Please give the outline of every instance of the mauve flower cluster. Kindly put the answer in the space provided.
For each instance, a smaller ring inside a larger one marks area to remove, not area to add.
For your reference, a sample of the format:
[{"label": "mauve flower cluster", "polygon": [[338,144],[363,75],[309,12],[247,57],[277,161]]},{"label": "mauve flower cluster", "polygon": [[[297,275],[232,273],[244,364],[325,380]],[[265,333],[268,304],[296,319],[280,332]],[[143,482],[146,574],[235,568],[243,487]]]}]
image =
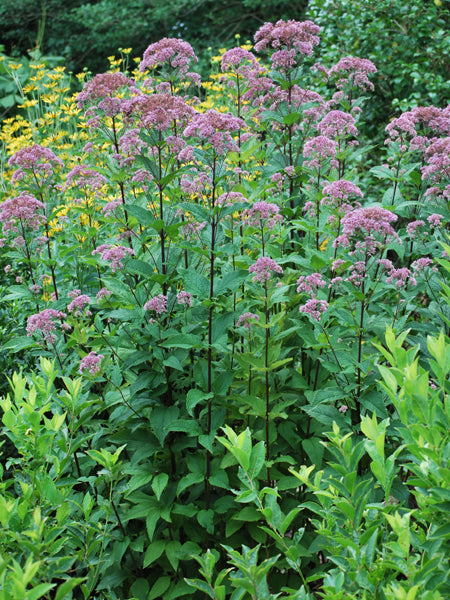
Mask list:
[{"label": "mauve flower cluster", "polygon": [[87,369],[91,375],[95,375],[95,374],[100,372],[100,364],[104,356],[94,351],[92,351],[82,359],[80,363],[79,371],[82,375]]},{"label": "mauve flower cluster", "polygon": [[[253,54],[244,48],[236,47],[224,53],[221,59],[221,72],[232,71],[244,78],[248,79],[253,75],[255,71],[259,71],[261,68]],[[227,78],[225,81],[229,81]]]},{"label": "mauve flower cluster", "polygon": [[283,223],[283,218],[280,214],[280,208],[275,204],[262,201],[253,204],[251,208],[244,210],[242,214],[243,222],[255,228],[264,228],[270,230],[274,228],[279,223]]},{"label": "mauve flower cluster", "polygon": [[114,246],[110,244],[104,244],[97,247],[93,252],[92,250],[92,255],[100,254],[101,259],[106,261],[110,263],[110,267],[112,270],[114,272],[119,269],[123,268],[123,264],[122,260],[128,255],[135,255],[134,250],[118,245],[119,246]]},{"label": "mauve flower cluster", "polygon": [[198,195],[202,194],[205,188],[212,185],[212,181],[210,177],[204,172],[191,171],[182,175],[180,182],[180,187],[184,194],[189,195]]},{"label": "mauve flower cluster", "polygon": [[198,62],[198,59],[191,45],[187,42],[177,38],[164,38],[148,46],[143,55],[139,70],[144,73],[147,69],[154,69],[160,67],[166,67],[169,73],[173,70],[175,75],[184,76],[192,80],[199,85],[200,81],[199,75],[195,73],[188,73],[189,67],[191,61]]},{"label": "mauve flower cluster", "polygon": [[226,192],[220,195],[217,199],[217,205],[224,206],[231,206],[234,204],[248,202],[248,201],[242,193],[230,191],[231,192]]},{"label": "mauve flower cluster", "polygon": [[314,320],[319,321],[323,313],[327,310],[329,305],[327,301],[317,299],[316,297],[312,297],[303,305],[299,307],[299,312],[310,315]]},{"label": "mauve flower cluster", "polygon": [[257,52],[271,48],[276,50],[271,56],[273,68],[288,69],[296,66],[296,58],[297,52],[301,55],[312,55],[313,49],[319,42],[320,27],[310,21],[301,22],[293,20],[284,21],[279,19],[275,24],[269,23],[265,23],[256,33],[254,37],[255,44],[254,47]]},{"label": "mauve flower cluster", "polygon": [[399,289],[407,287],[407,285],[411,285],[416,286],[418,281],[413,277],[410,269],[405,267],[401,268],[395,268],[392,262],[388,259],[381,259],[377,262],[388,272],[388,276],[385,283],[395,285],[395,287]]},{"label": "mauve flower cluster", "polygon": [[[320,203],[324,206],[328,206],[335,208],[351,207],[351,204],[348,202],[349,198],[363,198],[363,194],[360,188],[353,183],[347,180],[338,180],[324,185],[322,192],[323,192],[323,197]],[[344,211],[348,213],[348,210]]]},{"label": "mauve flower cluster", "polygon": [[90,297],[81,293],[81,290],[77,289],[78,290],[74,290],[67,295],[73,299],[70,303],[67,308],[68,312],[72,313],[76,317],[82,317],[84,312],[84,316],[88,317],[92,315],[91,310],[85,310],[85,308],[91,301]]},{"label": "mauve flower cluster", "polygon": [[17,197],[6,200],[0,204],[0,222],[4,224],[2,229],[5,236],[8,232],[17,233],[19,230],[17,226],[20,222],[21,228],[29,228],[35,231],[45,221],[45,217],[39,212],[44,210],[44,204],[35,198],[32,194],[25,192],[21,192]]},{"label": "mauve flower cluster", "polygon": [[437,268],[431,265],[433,265],[433,260],[427,257],[423,257],[414,261],[411,265],[411,269],[417,273],[423,272],[426,268],[430,267],[433,273],[434,272],[438,272]]},{"label": "mauve flower cluster", "polygon": [[12,182],[22,180],[27,170],[31,171],[35,174],[40,173],[48,177],[53,173],[53,169],[55,165],[63,166],[63,161],[55,155],[53,151],[48,148],[35,144],[35,145],[21,149],[11,156],[7,164],[12,167],[18,167],[13,175]]},{"label": "mauve flower cluster", "polygon": [[82,109],[87,105],[91,104],[96,100],[108,97],[112,99],[116,96],[117,92],[122,88],[134,88],[135,84],[132,80],[122,73],[118,72],[113,73],[104,73],[95,75],[94,77],[83,86],[83,90],[78,94],[77,99],[78,108]]},{"label": "mauve flower cluster", "polygon": [[185,291],[181,291],[177,293],[177,302],[178,304],[186,306],[187,308],[192,306],[193,302],[193,299],[191,294]]},{"label": "mauve flower cluster", "polygon": [[315,293],[319,289],[325,287],[326,283],[323,279],[320,273],[315,272],[307,276],[300,276],[297,282],[297,293]]},{"label": "mauve flower cluster", "polygon": [[369,74],[378,72],[376,66],[369,60],[356,57],[347,56],[339,60],[337,64],[331,67],[327,74],[331,77],[337,76],[336,86],[340,89],[351,88],[359,88],[363,90],[369,89],[373,90],[374,86],[368,78]]},{"label": "mauve flower cluster", "polygon": [[249,273],[254,273],[254,276],[252,278],[253,281],[263,283],[267,281],[272,277],[272,273],[282,275],[283,271],[282,267],[277,264],[272,258],[268,257],[259,257],[256,262],[248,268]]},{"label": "mauve flower cluster", "polygon": [[105,299],[110,299],[108,298],[112,295],[112,291],[108,290],[108,289],[104,287],[99,290],[99,291],[96,295],[96,300],[99,302]]},{"label": "mauve flower cluster", "polygon": [[185,99],[166,93],[156,93],[149,95],[140,95],[129,100],[122,101],[122,109],[128,118],[132,115],[138,117],[140,125],[150,130],[155,129],[158,131],[163,131],[173,127],[174,123],[178,122],[184,126],[192,117],[195,113],[194,109],[186,103]]},{"label": "mauve flower cluster", "polygon": [[[422,180],[428,180],[434,186],[426,191],[426,196],[442,197],[447,202],[450,198],[450,137],[436,140],[426,149],[424,157],[426,163],[422,170]],[[442,184],[444,187],[441,189]]]},{"label": "mauve flower cluster", "polygon": [[425,222],[422,220],[416,220],[409,223],[406,228],[406,231],[411,238],[413,240],[416,236],[416,231],[420,228],[425,226]]},{"label": "mauve flower cluster", "polygon": [[358,131],[355,125],[355,119],[351,114],[338,110],[330,110],[323,118],[317,126],[318,131],[323,135],[328,137],[341,138],[349,136],[358,136]]},{"label": "mauve flower cluster", "polygon": [[144,310],[150,310],[155,311],[158,316],[167,312],[167,295],[159,294],[148,301],[144,305]]},{"label": "mauve flower cluster", "polygon": [[97,171],[94,170],[83,164],[79,164],[74,166],[67,176],[65,184],[63,188],[64,191],[73,186],[85,189],[97,191],[107,184],[106,178]]},{"label": "mauve flower cluster", "polygon": [[305,144],[303,153],[304,157],[309,158],[304,164],[311,169],[322,169],[324,166],[327,160],[331,159],[330,162],[331,167],[336,167],[337,165],[335,158],[337,151],[337,142],[323,135],[320,135],[307,140]]},{"label": "mauve flower cluster", "polygon": [[[347,247],[351,246],[351,239],[355,244],[355,248],[360,249],[372,254],[384,244],[395,240],[399,243],[402,242],[390,223],[397,222],[397,215],[384,208],[375,206],[371,207],[358,208],[346,214],[342,219],[343,233],[333,243],[334,247],[340,246]],[[381,240],[374,237],[374,236],[381,237]]]},{"label": "mauve flower cluster", "polygon": [[67,316],[64,312],[53,309],[45,309],[42,311],[32,315],[28,318],[26,330],[29,337],[34,333],[39,331],[42,335],[45,342],[52,344],[56,341],[56,336],[54,333],[56,330],[54,319],[62,319]]},{"label": "mauve flower cluster", "polygon": [[259,322],[259,320],[260,320],[258,315],[250,312],[247,312],[241,315],[240,315],[237,322],[237,326],[243,326],[247,329],[250,330],[251,325],[255,322]]},{"label": "mauve flower cluster", "polygon": [[232,133],[245,128],[245,124],[243,120],[226,113],[221,113],[215,110],[211,109],[203,113],[197,113],[185,129],[183,134],[187,137],[196,137],[206,141],[210,144],[217,154],[222,155],[229,151],[238,149],[236,144],[231,136]]}]

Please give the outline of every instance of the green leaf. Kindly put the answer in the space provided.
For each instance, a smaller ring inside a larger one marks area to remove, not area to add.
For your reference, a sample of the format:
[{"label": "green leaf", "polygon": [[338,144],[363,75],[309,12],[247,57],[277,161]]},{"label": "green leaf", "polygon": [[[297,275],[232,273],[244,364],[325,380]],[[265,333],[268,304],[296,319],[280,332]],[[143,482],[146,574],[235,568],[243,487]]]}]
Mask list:
[{"label": "green leaf", "polygon": [[155,584],[152,587],[148,595],[147,600],[154,600],[158,598],[163,598],[165,593],[169,587],[172,579],[168,576],[158,577]]},{"label": "green leaf", "polygon": [[15,353],[27,348],[37,345],[36,344],[32,337],[24,336],[18,336],[7,342],[0,347],[5,350],[9,350],[11,353]]},{"label": "green leaf", "polygon": [[157,540],[151,543],[147,548],[145,554],[143,562],[143,567],[146,568],[158,559],[163,553],[165,549],[166,543],[167,545],[167,540]]},{"label": "green leaf", "polygon": [[214,395],[212,392],[207,393],[201,390],[197,389],[192,389],[188,391],[186,398],[186,408],[189,415],[193,416],[193,410],[197,404],[205,400],[213,399]]},{"label": "green leaf", "polygon": [[151,485],[157,499],[159,501],[162,494],[168,483],[169,477],[167,473],[159,473],[153,480]]}]

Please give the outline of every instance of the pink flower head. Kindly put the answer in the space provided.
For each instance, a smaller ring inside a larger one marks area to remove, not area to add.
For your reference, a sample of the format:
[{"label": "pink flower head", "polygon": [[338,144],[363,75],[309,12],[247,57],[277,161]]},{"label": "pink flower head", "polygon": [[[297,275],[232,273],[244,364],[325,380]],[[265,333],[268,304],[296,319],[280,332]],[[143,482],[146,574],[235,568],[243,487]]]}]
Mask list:
[{"label": "pink flower head", "polygon": [[44,210],[44,204],[38,200],[31,194],[27,192],[21,192],[17,197],[7,200],[0,204],[0,222],[3,223],[3,233],[11,232],[15,233],[19,232],[19,225],[21,231],[26,228],[34,230],[38,229],[39,225],[45,221],[45,216],[39,212]]},{"label": "pink flower head", "polygon": [[167,313],[167,295],[159,294],[148,301],[144,306],[144,310],[150,310],[155,311],[158,316],[162,314]]},{"label": "pink flower head", "polygon": [[47,177],[51,176],[55,165],[63,166],[63,161],[55,155],[53,151],[45,147],[36,144],[32,146],[23,148],[16,152],[8,161],[8,165],[12,167],[18,167],[12,178],[13,181],[22,180],[26,172],[28,171],[34,174],[40,173]]},{"label": "pink flower head", "polygon": [[355,87],[364,90],[368,89],[373,90],[374,88],[373,84],[369,81],[368,76],[369,74],[377,72],[376,66],[369,60],[355,57],[348,56],[339,60],[337,64],[332,67],[329,71],[329,76],[336,76],[337,80],[336,85],[339,89],[343,89],[347,87],[351,88]]},{"label": "pink flower head", "polygon": [[129,116],[133,114],[139,117],[141,125],[150,130],[155,129],[158,131],[163,131],[173,127],[174,123],[178,122],[184,126],[192,117],[195,113],[194,109],[190,106],[180,97],[165,93],[156,93],[149,95],[141,95],[123,103],[123,110]]},{"label": "pink flower head", "polygon": [[262,201],[253,204],[251,208],[247,209],[243,212],[243,218],[248,219],[247,222],[251,227],[260,228],[273,229],[277,223],[283,223],[283,216],[279,214],[280,208],[275,204]]},{"label": "pink flower head", "polygon": [[63,190],[66,190],[71,187],[74,186],[84,189],[93,190],[98,190],[104,186],[107,182],[106,178],[98,172],[87,167],[86,165],[79,164],[74,166],[72,170],[68,173]]},{"label": "pink flower head", "polygon": [[323,300],[319,300],[315,297],[308,299],[305,304],[299,307],[299,312],[307,314],[311,316],[314,320],[319,321],[323,313],[327,310],[328,306],[328,302]]},{"label": "pink flower head", "polygon": [[354,136],[358,135],[358,131],[355,125],[355,119],[351,114],[338,110],[330,110],[323,118],[317,127],[319,132],[327,137],[340,138],[348,136]]},{"label": "pink flower head", "polygon": [[249,273],[253,273],[255,274],[252,278],[253,281],[262,283],[270,279],[273,273],[281,275],[283,274],[283,269],[272,258],[268,257],[260,257],[254,264],[249,267]]},{"label": "pink flower head", "polygon": [[325,163],[330,158],[333,166],[335,166],[334,161],[337,151],[337,143],[333,140],[324,135],[320,135],[307,140],[304,146],[304,151],[303,153],[305,157],[311,157],[304,163],[311,169],[317,169],[322,168]]},{"label": "pink flower head", "polygon": [[160,67],[166,68],[169,72],[173,70],[182,77],[187,74],[191,61],[198,62],[198,59],[192,47],[189,43],[177,38],[164,38],[159,41],[148,46],[144,53],[139,69],[142,73],[148,69],[154,69]]},{"label": "pink flower head", "polygon": [[427,217],[427,221],[429,222],[432,227],[437,227],[441,225],[441,221],[443,220],[443,216],[440,214],[433,214]]},{"label": "pink flower head", "polygon": [[[348,213],[342,218],[343,234],[337,238],[334,243],[335,247],[340,245],[349,247],[351,238],[356,242],[355,247],[361,247],[370,253],[381,247],[381,243],[379,239],[375,239],[374,236],[381,237],[383,242],[387,243],[394,240],[400,243],[400,239],[391,224],[398,219],[397,215],[384,208],[376,206],[356,209]],[[355,240],[362,239],[359,243]]]},{"label": "pink flower head", "polygon": [[101,362],[104,356],[94,351],[92,351],[82,359],[80,363],[79,371],[82,375],[87,369],[91,375],[95,375],[95,374],[100,372],[101,368],[100,367]]},{"label": "pink flower head", "polygon": [[230,191],[231,192],[226,192],[220,195],[217,199],[217,205],[224,206],[231,206],[234,204],[247,202],[247,200],[242,193]]},{"label": "pink flower head", "polygon": [[333,208],[338,208],[351,205],[351,199],[356,198],[363,198],[363,194],[360,188],[352,182],[345,180],[338,180],[323,186],[323,193],[324,197],[322,198],[321,205],[325,206],[329,206]]},{"label": "pink flower head", "polygon": [[258,315],[250,312],[248,312],[239,316],[237,323],[238,327],[243,325],[243,326],[249,330],[250,330],[251,324],[254,322],[259,322],[259,319],[260,320]]},{"label": "pink flower head", "polygon": [[422,257],[413,262],[411,265],[412,270],[418,273],[425,270],[427,267],[431,267],[433,272],[437,271],[436,267],[433,267],[433,260],[427,257]]},{"label": "pink flower head", "polygon": [[193,299],[191,294],[185,291],[181,291],[177,293],[177,302],[178,304],[186,306],[186,308],[191,307],[193,303]]},{"label": "pink flower head", "polygon": [[77,103],[79,108],[83,109],[86,105],[93,104],[96,100],[108,98],[114,99],[120,89],[125,87],[127,88],[134,87],[134,82],[121,72],[116,72],[114,73],[104,73],[95,75],[94,77],[83,86],[83,90],[77,95]]},{"label": "pink flower head", "polygon": [[313,273],[307,276],[300,276],[297,282],[297,293],[315,293],[319,288],[323,288],[326,284],[322,277],[321,273]]},{"label": "pink flower head", "polygon": [[[301,55],[311,55],[314,47],[318,45],[319,39],[320,27],[308,20],[303,22],[292,20],[285,21],[279,20],[275,24],[269,23],[265,23],[256,33],[254,37],[255,43],[255,49],[257,52],[271,48],[277,50],[272,56],[273,67],[290,68],[296,64],[291,62],[297,51]],[[289,59],[284,53],[289,52]]]},{"label": "pink flower head", "polygon": [[[82,294],[78,294],[72,297],[73,299],[70,303],[67,308],[68,312],[72,313],[76,317],[82,317],[86,306],[92,301],[89,296]],[[87,310],[85,314],[90,317],[91,312]],[[81,290],[73,290],[78,292]]]},{"label": "pink flower head", "polygon": [[241,119],[226,113],[221,113],[215,110],[211,109],[203,113],[197,113],[192,120],[184,130],[184,135],[188,137],[192,136],[207,141],[218,154],[224,154],[228,151],[233,150],[237,150],[236,144],[230,134],[244,128],[246,124]]},{"label": "pink flower head", "polygon": [[224,53],[221,60],[221,68],[222,72],[230,71],[235,72],[242,77],[249,78],[251,74],[260,68],[256,59],[252,53],[243,48],[235,47]]},{"label": "pink flower head", "polygon": [[412,277],[411,272],[408,268],[404,267],[405,268],[392,268],[389,272],[386,283],[395,285],[399,289],[407,286],[408,284],[413,285],[417,285],[416,278]]},{"label": "pink flower head", "polygon": [[93,252],[92,250],[92,255],[100,254],[102,260],[108,261],[113,272],[119,269],[123,268],[123,264],[122,260],[128,255],[135,255],[134,250],[121,246],[114,246],[110,244],[104,244],[96,248]]},{"label": "pink flower head", "polygon": [[406,228],[406,231],[409,235],[413,240],[416,234],[416,230],[421,227],[425,226],[425,222],[422,220],[416,220],[414,221],[409,223]]},{"label": "pink flower head", "polygon": [[104,299],[108,299],[112,294],[112,291],[108,290],[108,289],[104,287],[99,290],[99,291],[96,295],[96,300],[99,302]]},{"label": "pink flower head", "polygon": [[54,319],[62,319],[66,317],[66,313],[52,309],[44,309],[44,310],[29,317],[27,323],[26,331],[28,336],[29,336],[38,331],[42,334],[44,341],[51,344],[55,343],[56,337],[53,331],[56,331],[56,327]]}]

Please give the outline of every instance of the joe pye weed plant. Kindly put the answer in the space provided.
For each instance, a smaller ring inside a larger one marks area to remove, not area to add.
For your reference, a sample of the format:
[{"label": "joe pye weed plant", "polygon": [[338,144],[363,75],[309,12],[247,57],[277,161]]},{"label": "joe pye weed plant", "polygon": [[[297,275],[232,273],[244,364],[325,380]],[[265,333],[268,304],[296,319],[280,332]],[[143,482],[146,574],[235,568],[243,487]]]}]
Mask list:
[{"label": "joe pye weed plant", "polygon": [[[116,67],[85,82],[69,127],[82,132],[64,152],[30,122],[31,137],[2,157],[5,173],[0,206],[3,302],[11,308],[3,351],[25,354],[34,367],[10,376],[12,392],[2,398],[4,444],[0,515],[5,532],[0,571],[5,598],[20,597],[151,600],[158,598],[376,598],[444,598],[447,591],[447,462],[448,306],[442,300],[449,261],[445,253],[449,175],[449,108],[417,107],[387,124],[386,164],[366,170],[370,142],[359,134],[377,66],[365,58],[347,56],[332,65],[319,64],[320,27],[309,21],[266,23],[255,35],[255,46],[230,49],[221,57],[221,102],[215,109],[199,93],[200,78],[193,70],[197,57],[188,42],[167,38],[149,46],[135,71],[121,73]],[[8,121],[1,132],[14,138],[14,127]]]}]

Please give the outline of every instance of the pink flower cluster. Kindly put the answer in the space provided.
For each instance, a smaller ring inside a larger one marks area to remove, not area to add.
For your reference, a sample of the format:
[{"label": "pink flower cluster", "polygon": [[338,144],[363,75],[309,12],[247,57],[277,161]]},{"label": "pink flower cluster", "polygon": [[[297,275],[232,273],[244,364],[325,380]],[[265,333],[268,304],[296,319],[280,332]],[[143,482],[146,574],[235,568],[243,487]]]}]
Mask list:
[{"label": "pink flower cluster", "polygon": [[144,306],[144,310],[150,310],[155,311],[158,316],[167,312],[167,295],[160,294],[150,299],[148,302],[146,302]]},{"label": "pink flower cluster", "polygon": [[20,223],[22,232],[24,228],[29,228],[35,231],[45,220],[45,216],[39,212],[44,210],[44,204],[38,200],[31,194],[27,192],[21,192],[17,197],[6,200],[0,204],[0,222],[3,223],[3,232],[5,235],[9,232],[15,233],[19,232],[18,224]]},{"label": "pink flower cluster", "polygon": [[259,319],[260,320],[258,315],[250,312],[243,313],[245,314],[240,315],[237,322],[237,326],[243,326],[247,329],[250,330],[251,324],[254,322],[259,322]]},{"label": "pink flower cluster", "polygon": [[327,160],[331,159],[330,163],[332,167],[338,166],[337,165],[335,158],[337,151],[337,142],[323,135],[320,135],[307,140],[305,144],[303,153],[306,158],[310,157],[308,161],[305,161],[305,166],[311,169],[319,169],[323,168]]},{"label": "pink flower cluster", "polygon": [[91,375],[95,375],[95,374],[100,372],[101,368],[100,369],[100,364],[104,356],[94,351],[92,351],[82,359],[80,363],[79,371],[82,375],[87,369]]},{"label": "pink flower cluster", "polygon": [[108,183],[107,182],[106,178],[98,172],[82,164],[79,164],[74,166],[72,170],[68,174],[66,178],[66,182],[63,188],[64,191],[73,186],[78,186],[76,187],[92,190],[98,190]]},{"label": "pink flower cluster", "polygon": [[256,282],[264,283],[270,279],[273,273],[281,275],[283,274],[283,269],[272,258],[268,257],[260,257],[254,264],[249,267],[249,273],[254,273],[252,280]]},{"label": "pink flower cluster", "polygon": [[242,215],[244,220],[247,219],[245,222],[249,225],[258,229],[263,228],[270,230],[274,228],[279,223],[283,223],[283,217],[279,214],[280,208],[275,204],[262,201],[253,204],[251,208],[244,210]]},{"label": "pink flower cluster", "polygon": [[338,180],[323,186],[323,197],[321,201],[321,205],[339,209],[339,213],[342,215],[353,209],[352,205],[348,200],[351,198],[363,198],[363,194],[360,188],[352,182],[345,180]]},{"label": "pink flower cluster", "polygon": [[[382,243],[387,243],[394,240],[400,243],[402,242],[390,223],[396,222],[398,218],[396,214],[378,206],[370,207],[358,208],[348,213],[342,218],[343,234],[334,240],[334,247],[341,245],[345,247],[349,247],[351,238],[355,241],[355,248],[360,248],[371,254],[381,247]],[[375,238],[374,236],[381,237],[381,240]]]},{"label": "pink flower cluster", "polygon": [[41,173],[45,176],[50,176],[53,172],[53,167],[56,165],[63,166],[63,161],[55,155],[53,151],[46,147],[35,144],[35,145],[21,149],[11,156],[7,164],[12,167],[17,167],[11,181],[22,180],[27,170],[35,173]]},{"label": "pink flower cluster", "polygon": [[388,271],[388,276],[386,280],[386,283],[395,285],[398,289],[404,288],[408,285],[416,286],[418,281],[413,277],[410,269],[405,267],[401,268],[395,268],[392,262],[388,259],[381,259],[377,262]]},{"label": "pink flower cluster", "polygon": [[221,68],[222,72],[233,71],[242,77],[247,79],[251,77],[255,71],[257,71],[261,68],[253,54],[244,48],[236,47],[224,53],[221,60]]},{"label": "pink flower cluster", "polygon": [[284,21],[279,19],[275,24],[269,23],[265,23],[256,33],[254,37],[255,43],[254,47],[257,52],[271,48],[276,50],[271,57],[273,68],[288,69],[296,66],[296,56],[297,52],[301,55],[312,55],[313,49],[319,42],[320,27],[310,21],[301,22],[293,20]]},{"label": "pink flower cluster", "polygon": [[315,293],[319,289],[325,287],[326,283],[323,279],[321,274],[316,272],[306,276],[301,275],[297,281],[297,293]]},{"label": "pink flower cluster", "polygon": [[103,244],[92,251],[92,255],[96,255],[99,254],[102,260],[108,261],[113,272],[119,269],[123,268],[123,259],[128,255],[135,255],[134,250],[121,246],[114,246],[110,244]]},{"label": "pink flower cluster", "polygon": [[32,315],[28,318],[26,330],[29,337],[34,333],[39,331],[42,335],[45,342],[52,344],[56,341],[56,336],[54,333],[56,330],[54,319],[62,319],[67,316],[64,312],[51,309],[45,309],[42,311]]},{"label": "pink flower cluster", "polygon": [[177,38],[163,38],[157,42],[149,45],[145,51],[139,69],[142,73],[149,69],[154,69],[160,67],[166,67],[169,71],[172,69],[180,75],[183,76],[196,74],[188,74],[189,65],[191,61],[198,62],[198,59],[192,47],[189,43]]},{"label": "pink flower cluster", "polygon": [[369,60],[356,57],[347,56],[339,60],[337,64],[332,67],[328,72],[329,76],[337,76],[336,86],[340,89],[343,89],[348,87],[352,88],[355,87],[364,90],[368,89],[372,90],[375,88],[368,78],[369,74],[378,72],[376,66]]},{"label": "pink flower cluster", "polygon": [[329,304],[324,300],[319,300],[315,297],[310,298],[305,304],[299,307],[299,312],[310,315],[314,320],[319,321],[322,315],[328,308]]},{"label": "pink flower cluster", "polygon": [[104,73],[95,75],[92,79],[85,84],[82,91],[77,95],[77,103],[79,108],[82,109],[87,105],[91,104],[96,100],[107,97],[113,98],[121,88],[134,88],[134,82],[122,73],[118,72],[114,73]]},{"label": "pink flower cluster", "polygon": [[193,299],[191,294],[185,291],[181,291],[177,293],[177,303],[181,305],[183,305],[187,308],[192,306],[193,302]]},{"label": "pink flower cluster", "polygon": [[336,138],[343,138],[349,136],[358,136],[358,131],[355,125],[355,119],[351,114],[338,110],[330,110],[323,118],[317,126],[318,131],[324,136]]},{"label": "pink flower cluster", "polygon": [[139,117],[141,125],[150,130],[164,131],[170,128],[178,121],[184,125],[190,120],[195,113],[194,109],[190,106],[180,97],[165,93],[155,93],[150,95],[142,95],[123,102],[122,109],[127,116],[134,115]]},{"label": "pink flower cluster", "polygon": [[76,317],[82,317],[84,312],[84,316],[88,317],[92,315],[91,311],[87,310],[85,312],[85,308],[91,301],[90,297],[80,293],[82,292],[78,289],[68,293],[69,297],[73,298],[67,308],[68,312],[72,313]]},{"label": "pink flower cluster", "polygon": [[111,297],[113,295],[112,294],[111,290],[106,289],[108,288],[103,287],[102,289],[98,291],[95,297],[98,303],[99,302],[102,300],[104,300]]},{"label": "pink flower cluster", "polygon": [[237,146],[230,134],[244,128],[245,124],[243,120],[226,113],[221,113],[215,110],[211,109],[203,113],[197,113],[185,129],[183,134],[187,137],[196,137],[208,142],[217,153],[221,155],[230,150],[237,150]]}]

